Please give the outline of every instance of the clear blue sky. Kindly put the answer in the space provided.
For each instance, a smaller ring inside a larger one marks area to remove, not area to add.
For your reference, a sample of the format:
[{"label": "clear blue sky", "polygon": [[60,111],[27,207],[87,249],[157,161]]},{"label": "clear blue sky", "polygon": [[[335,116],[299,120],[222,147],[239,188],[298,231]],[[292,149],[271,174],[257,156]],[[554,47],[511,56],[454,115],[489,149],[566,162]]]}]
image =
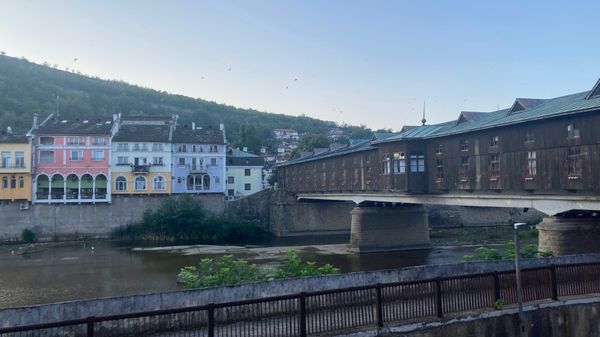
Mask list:
[{"label": "clear blue sky", "polygon": [[598,21],[600,2],[553,1],[317,1],[44,1],[4,0],[0,6],[0,49],[12,56],[24,56],[36,62],[47,62],[105,78],[118,79],[153,88],[242,107],[294,115],[300,114],[340,122],[398,129],[404,124],[418,124],[423,101],[427,102],[428,121],[437,122],[455,118],[461,110],[489,111],[511,105],[515,97],[543,98],[589,90],[600,76],[600,39]]}]

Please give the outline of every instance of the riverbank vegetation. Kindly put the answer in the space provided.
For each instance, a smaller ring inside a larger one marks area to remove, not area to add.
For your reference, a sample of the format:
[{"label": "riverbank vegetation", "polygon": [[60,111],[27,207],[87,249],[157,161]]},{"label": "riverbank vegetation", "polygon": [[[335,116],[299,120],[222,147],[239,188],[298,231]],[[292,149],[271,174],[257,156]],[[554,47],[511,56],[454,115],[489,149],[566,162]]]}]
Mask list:
[{"label": "riverbank vegetation", "polygon": [[[496,248],[486,246],[478,247],[475,251],[475,255],[467,255],[462,258],[463,262],[480,261],[509,260],[513,260],[515,257],[515,244],[512,240],[504,243],[504,249],[500,250]],[[519,241],[521,242],[520,257],[523,258],[536,258],[553,257],[553,252],[539,251],[538,248],[538,231],[535,229],[528,229],[519,234]]]},{"label": "riverbank vegetation", "polygon": [[154,243],[175,242],[192,242],[205,244],[224,243],[240,243],[251,242],[267,235],[260,227],[252,223],[236,219],[215,216],[206,210],[199,201],[188,195],[167,198],[158,209],[145,211],[141,221],[129,224],[116,229],[112,233],[113,239],[132,242],[150,242]]},{"label": "riverbank vegetation", "polygon": [[197,266],[190,266],[182,268],[178,276],[178,281],[187,288],[200,288],[222,286],[235,285],[243,283],[263,281],[277,279],[284,279],[300,277],[339,274],[341,270],[329,264],[321,266],[317,266],[315,262],[308,262],[302,261],[295,250],[290,250],[286,259],[280,268],[260,268],[255,264],[251,264],[247,260],[234,258],[232,255],[226,255],[218,260],[207,258],[202,259]]}]

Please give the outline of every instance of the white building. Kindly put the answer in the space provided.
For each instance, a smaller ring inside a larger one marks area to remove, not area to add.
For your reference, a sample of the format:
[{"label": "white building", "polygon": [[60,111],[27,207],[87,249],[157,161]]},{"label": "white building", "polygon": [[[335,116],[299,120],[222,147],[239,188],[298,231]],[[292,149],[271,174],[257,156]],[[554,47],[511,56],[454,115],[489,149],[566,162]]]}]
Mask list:
[{"label": "white building", "polygon": [[273,129],[273,132],[276,139],[281,140],[297,140],[300,138],[298,132],[294,130],[290,129]]},{"label": "white building", "polygon": [[227,152],[227,165],[226,169],[227,181],[227,200],[235,200],[258,192],[263,189],[263,170],[264,162],[263,158],[246,152],[235,149],[229,149]]}]

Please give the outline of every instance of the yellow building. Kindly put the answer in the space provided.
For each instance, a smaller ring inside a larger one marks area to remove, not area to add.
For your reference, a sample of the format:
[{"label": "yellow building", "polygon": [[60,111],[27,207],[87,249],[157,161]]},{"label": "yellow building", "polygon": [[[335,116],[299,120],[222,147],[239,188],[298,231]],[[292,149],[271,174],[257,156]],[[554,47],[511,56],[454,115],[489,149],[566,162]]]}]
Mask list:
[{"label": "yellow building", "polygon": [[31,170],[31,145],[29,137],[10,133],[0,134],[0,200],[19,201],[32,201]]},{"label": "yellow building", "polygon": [[[112,172],[112,191],[113,195],[124,194],[171,194],[171,179],[170,172]],[[136,170],[134,165],[132,171]]]}]

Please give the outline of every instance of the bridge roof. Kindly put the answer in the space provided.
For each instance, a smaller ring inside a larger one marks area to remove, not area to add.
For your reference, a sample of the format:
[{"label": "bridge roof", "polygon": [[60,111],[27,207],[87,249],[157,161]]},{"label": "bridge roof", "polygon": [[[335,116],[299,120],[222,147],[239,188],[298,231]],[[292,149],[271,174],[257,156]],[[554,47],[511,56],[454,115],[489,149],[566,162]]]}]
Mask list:
[{"label": "bridge roof", "polygon": [[403,140],[433,138],[497,127],[533,121],[548,118],[600,109],[600,97],[586,98],[589,92],[588,91],[544,100],[537,100],[537,104],[533,105],[528,109],[516,112],[510,113],[510,109],[504,109],[487,113],[481,114],[476,118],[460,123],[453,121],[430,125],[424,125],[401,132],[383,140],[376,141],[373,143],[380,143]]},{"label": "bridge roof", "polygon": [[363,151],[368,150],[375,149],[375,147],[371,146],[371,139],[365,139],[363,140],[359,140],[355,143],[331,150],[320,152],[315,154],[292,160],[276,165],[280,167],[283,166],[297,164],[325,158],[343,155]]}]

